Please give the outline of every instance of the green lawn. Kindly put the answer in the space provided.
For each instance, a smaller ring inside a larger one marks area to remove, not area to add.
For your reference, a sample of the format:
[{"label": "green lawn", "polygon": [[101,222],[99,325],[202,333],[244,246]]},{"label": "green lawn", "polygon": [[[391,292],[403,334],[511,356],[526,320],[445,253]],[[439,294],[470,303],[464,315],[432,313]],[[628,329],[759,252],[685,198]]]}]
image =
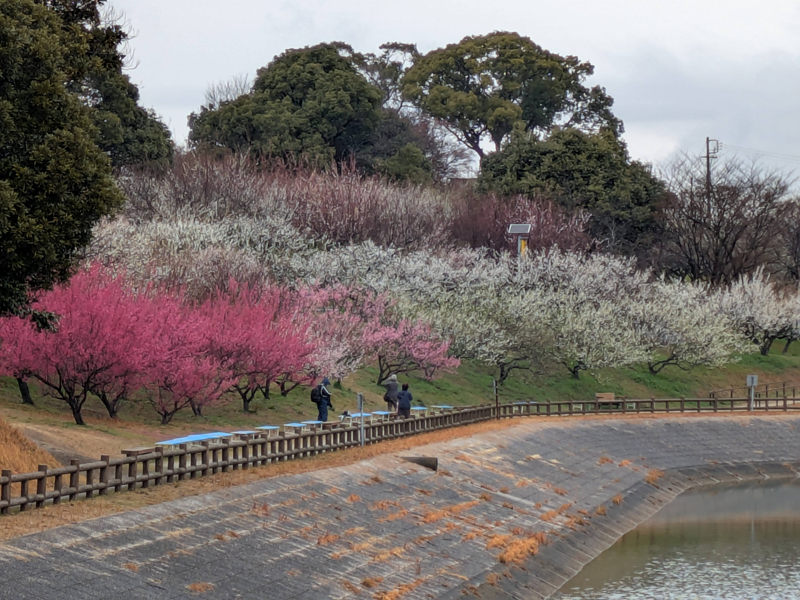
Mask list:
[{"label": "green lawn", "polygon": [[[599,391],[610,392],[635,398],[664,397],[706,397],[710,389],[744,385],[747,374],[758,374],[761,382],[792,380],[800,381],[800,344],[795,344],[786,356],[781,354],[783,344],[776,344],[772,354],[766,357],[756,354],[743,356],[740,361],[720,369],[696,368],[686,371],[670,366],[657,375],[651,375],[645,365],[581,373],[580,379],[574,379],[564,368],[541,374],[515,371],[500,389],[500,401],[590,399]],[[204,418],[195,418],[189,409],[177,414],[173,424],[164,427],[151,407],[145,401],[129,402],[120,410],[120,423],[107,419],[102,405],[94,398],[87,402],[85,413],[90,428],[115,435],[125,435],[126,430],[146,431],[165,436],[190,431],[249,427],[265,424],[279,424],[316,417],[316,406],[310,401],[308,389],[298,388],[285,397],[274,391],[269,399],[259,398],[251,405],[255,413],[241,413],[241,402],[232,395],[224,405],[207,408]],[[455,372],[429,382],[415,375],[401,376],[400,381],[409,381],[416,403],[466,405],[493,402],[492,373],[482,365],[466,362]],[[37,406],[33,408],[21,405],[15,379],[0,378],[0,413],[12,422],[33,423],[71,427],[71,416],[65,403],[43,396],[34,384],[30,386]],[[385,408],[382,398],[383,389],[375,384],[376,369],[370,367],[361,370],[333,387],[334,414],[356,409],[356,393],[364,392],[367,410]]]}]

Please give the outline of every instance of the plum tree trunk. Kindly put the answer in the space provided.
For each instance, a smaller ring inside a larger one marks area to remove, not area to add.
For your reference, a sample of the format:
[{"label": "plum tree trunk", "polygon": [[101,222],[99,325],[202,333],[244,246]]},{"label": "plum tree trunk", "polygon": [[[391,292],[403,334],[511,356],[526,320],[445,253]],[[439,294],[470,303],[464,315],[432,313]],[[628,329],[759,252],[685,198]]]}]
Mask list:
[{"label": "plum tree trunk", "polygon": [[81,405],[75,402],[70,402],[70,407],[75,421],[77,425],[85,426],[85,422],[82,416]]},{"label": "plum tree trunk", "polygon": [[118,411],[119,399],[112,400],[114,401],[109,400],[107,395],[104,391],[99,396],[101,401],[105,407],[108,413],[110,418],[114,419],[118,419]]},{"label": "plum tree trunk", "polygon": [[23,378],[17,378],[18,385],[23,403],[31,406],[35,406],[31,396],[28,384]]}]

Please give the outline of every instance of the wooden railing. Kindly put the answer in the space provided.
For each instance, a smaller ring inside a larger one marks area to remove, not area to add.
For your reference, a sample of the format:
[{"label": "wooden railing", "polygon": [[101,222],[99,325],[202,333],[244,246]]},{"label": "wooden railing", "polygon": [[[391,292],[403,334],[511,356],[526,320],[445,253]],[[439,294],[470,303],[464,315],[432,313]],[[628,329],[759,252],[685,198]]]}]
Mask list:
[{"label": "wooden railing", "polygon": [[[0,514],[6,514],[17,508],[22,511],[73,500],[161,485],[228,471],[301,458],[361,445],[359,424],[344,425],[336,423],[319,429],[296,433],[283,432],[254,438],[181,445],[172,449],[157,447],[128,450],[123,457],[102,456],[99,461],[81,464],[76,458],[67,466],[56,468],[40,465],[38,472],[17,474],[4,469],[0,475]],[[411,435],[500,418],[605,414],[713,412],[742,412],[750,410],[745,398],[713,399],[621,399],[614,404],[575,400],[565,401],[526,402],[468,407],[411,419],[395,419],[364,424],[364,443],[369,444]],[[792,411],[800,408],[784,399],[763,401],[756,406],[758,411]]]},{"label": "wooden railing", "polygon": [[[797,398],[800,391],[800,382],[796,381],[784,381],[780,382],[773,382],[761,384],[754,386],[754,393],[755,397],[760,399],[777,398]],[[713,390],[709,391],[709,398],[723,398],[746,397],[749,393],[750,388],[746,386],[740,386],[738,387]]]}]

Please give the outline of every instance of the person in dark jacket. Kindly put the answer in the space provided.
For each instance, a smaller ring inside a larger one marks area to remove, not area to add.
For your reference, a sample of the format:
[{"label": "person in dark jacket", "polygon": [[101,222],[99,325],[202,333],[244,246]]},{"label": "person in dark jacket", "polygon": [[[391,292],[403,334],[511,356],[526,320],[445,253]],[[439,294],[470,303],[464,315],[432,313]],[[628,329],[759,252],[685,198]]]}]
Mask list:
[{"label": "person in dark jacket", "polygon": [[318,421],[327,422],[328,418],[328,408],[332,408],[331,395],[326,386],[330,385],[329,379],[325,376],[320,387],[321,399],[318,405]]},{"label": "person in dark jacket", "polygon": [[410,418],[410,414],[411,404],[413,400],[413,396],[409,391],[409,384],[405,382],[402,386],[402,390],[398,394],[398,398],[397,415],[406,418]]},{"label": "person in dark jacket", "polygon": [[396,375],[392,374],[384,385],[386,392],[384,395],[384,400],[387,404],[387,411],[392,412],[396,411],[399,386]]}]

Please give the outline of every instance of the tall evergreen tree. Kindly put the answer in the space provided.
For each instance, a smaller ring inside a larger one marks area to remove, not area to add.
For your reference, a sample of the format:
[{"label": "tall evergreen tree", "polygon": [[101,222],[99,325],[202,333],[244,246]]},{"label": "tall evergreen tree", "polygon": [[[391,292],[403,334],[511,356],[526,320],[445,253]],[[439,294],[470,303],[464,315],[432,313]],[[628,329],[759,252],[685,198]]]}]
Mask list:
[{"label": "tall evergreen tree", "polygon": [[153,112],[139,105],[139,90],[123,72],[127,58],[125,53],[128,33],[110,11],[105,10],[106,0],[34,0],[60,17],[64,39],[73,41],[68,45],[73,48],[68,59],[69,65],[66,71],[68,88],[77,95],[90,110],[90,117],[98,132],[97,143],[110,157],[114,166],[165,164],[171,161],[174,149],[169,130]]},{"label": "tall evergreen tree", "polygon": [[94,223],[121,203],[122,197],[112,181],[110,160],[95,144],[97,133],[90,120],[89,111],[68,88],[69,79],[76,71],[75,59],[85,55],[88,44],[83,37],[71,35],[55,12],[30,0],[7,0],[0,3],[0,166],[0,314],[25,311],[31,292],[68,278],[76,251],[88,243]]}]

